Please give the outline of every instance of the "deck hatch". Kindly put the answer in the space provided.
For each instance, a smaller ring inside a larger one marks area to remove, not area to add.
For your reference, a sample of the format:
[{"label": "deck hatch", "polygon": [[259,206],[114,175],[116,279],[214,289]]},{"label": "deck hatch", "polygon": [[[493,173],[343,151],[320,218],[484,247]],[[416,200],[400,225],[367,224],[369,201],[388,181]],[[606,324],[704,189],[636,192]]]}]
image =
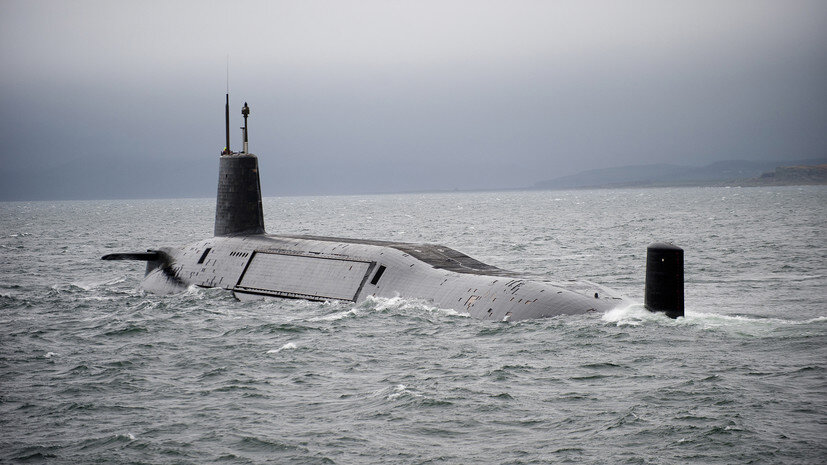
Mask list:
[{"label": "deck hatch", "polygon": [[210,253],[211,249],[212,248],[207,248],[203,253],[199,259],[197,263],[200,264],[202,264],[205,260],[207,256]]},{"label": "deck hatch", "polygon": [[355,301],[358,296],[359,289],[366,279],[371,267],[371,262],[314,256],[298,255],[255,251],[235,289],[239,291],[249,291],[254,293],[285,297],[296,297],[323,300],[333,299]]},{"label": "deck hatch", "polygon": [[386,269],[385,265],[380,265],[377,271],[373,277],[371,281],[371,285],[376,285]]}]

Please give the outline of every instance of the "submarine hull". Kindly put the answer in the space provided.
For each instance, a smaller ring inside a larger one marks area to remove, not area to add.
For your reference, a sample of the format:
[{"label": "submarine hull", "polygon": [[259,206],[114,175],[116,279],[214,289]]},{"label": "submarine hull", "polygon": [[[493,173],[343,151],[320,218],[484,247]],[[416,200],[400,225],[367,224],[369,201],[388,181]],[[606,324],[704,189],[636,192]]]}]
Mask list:
[{"label": "submarine hull", "polygon": [[286,236],[261,234],[232,237],[217,237],[194,243],[176,251],[164,251],[170,256],[163,275],[156,270],[147,274],[144,286],[151,290],[160,287],[166,292],[170,279],[181,285],[223,288],[232,291],[240,299],[269,297],[360,302],[371,296],[420,299],[440,308],[452,309],[478,319],[504,321],[511,321],[604,311],[629,302],[614,291],[587,281],[569,281],[557,283],[533,279],[488,265],[447,247],[431,244],[417,244],[310,236]]}]

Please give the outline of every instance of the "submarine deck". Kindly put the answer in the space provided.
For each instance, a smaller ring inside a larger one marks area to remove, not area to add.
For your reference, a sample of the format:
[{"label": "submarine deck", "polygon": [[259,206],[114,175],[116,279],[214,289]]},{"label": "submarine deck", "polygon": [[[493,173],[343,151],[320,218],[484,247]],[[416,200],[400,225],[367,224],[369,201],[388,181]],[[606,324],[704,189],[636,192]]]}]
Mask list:
[{"label": "submarine deck", "polygon": [[459,273],[482,275],[488,275],[518,278],[524,278],[524,275],[486,264],[451,248],[435,244],[423,244],[387,241],[355,239],[334,237],[305,235],[273,235],[277,237],[334,242],[390,247],[408,254],[436,268]]}]

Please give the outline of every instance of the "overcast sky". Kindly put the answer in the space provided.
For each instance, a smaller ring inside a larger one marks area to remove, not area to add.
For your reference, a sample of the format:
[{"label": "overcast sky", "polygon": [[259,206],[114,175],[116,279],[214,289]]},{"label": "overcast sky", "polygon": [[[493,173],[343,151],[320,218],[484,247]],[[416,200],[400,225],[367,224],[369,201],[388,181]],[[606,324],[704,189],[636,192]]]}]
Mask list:
[{"label": "overcast sky", "polygon": [[582,1],[295,1],[291,2],[117,1],[0,1],[0,161],[0,198],[93,198],[214,195],[218,156],[224,145],[223,108],[228,56],[233,149],[240,150],[240,109],[245,99],[251,107],[250,150],[260,156],[264,195],[388,192],[427,189],[512,188],[596,167],[654,163],[701,165],[721,159],[796,160],[827,156],[827,1],[814,1]]}]

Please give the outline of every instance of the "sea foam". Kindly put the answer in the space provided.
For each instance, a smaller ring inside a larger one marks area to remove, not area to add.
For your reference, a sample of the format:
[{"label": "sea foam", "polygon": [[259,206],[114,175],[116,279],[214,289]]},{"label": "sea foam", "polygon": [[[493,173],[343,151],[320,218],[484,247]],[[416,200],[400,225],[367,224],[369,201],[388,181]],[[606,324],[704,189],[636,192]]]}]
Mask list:
[{"label": "sea foam", "polygon": [[297,348],[296,344],[292,342],[289,342],[277,349],[272,349],[267,351],[266,353],[269,354],[275,354],[280,352],[284,350],[293,350]]}]

